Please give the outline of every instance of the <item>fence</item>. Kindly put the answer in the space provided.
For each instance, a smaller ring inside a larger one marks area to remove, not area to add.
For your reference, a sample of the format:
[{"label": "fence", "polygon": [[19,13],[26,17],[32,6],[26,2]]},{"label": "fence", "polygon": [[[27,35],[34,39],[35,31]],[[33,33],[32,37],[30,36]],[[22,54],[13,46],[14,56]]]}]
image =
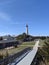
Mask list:
[{"label": "fence", "polygon": [[29,50],[31,50],[31,48],[29,47],[25,49],[24,50],[13,55],[9,55],[11,56],[4,58],[6,59],[0,60],[0,65],[6,65],[13,62],[13,60],[20,56]]}]

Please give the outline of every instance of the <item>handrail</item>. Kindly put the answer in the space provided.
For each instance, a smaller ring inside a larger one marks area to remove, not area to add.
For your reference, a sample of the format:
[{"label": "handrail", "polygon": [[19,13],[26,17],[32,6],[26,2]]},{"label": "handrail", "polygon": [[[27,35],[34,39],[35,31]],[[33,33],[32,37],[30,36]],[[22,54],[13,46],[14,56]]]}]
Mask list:
[{"label": "handrail", "polygon": [[32,51],[29,53],[27,53],[29,54],[25,56],[17,65],[31,65],[31,64],[35,57],[38,50],[39,42],[40,41],[36,41],[36,42],[35,46],[34,46]]},{"label": "handrail", "polygon": [[23,55],[25,51],[26,53],[28,49],[29,51],[30,47],[29,47],[20,52],[13,54],[15,55],[10,55],[10,56],[5,58],[1,60],[0,61],[0,65],[6,65],[13,62],[13,60],[22,55],[22,53]]}]

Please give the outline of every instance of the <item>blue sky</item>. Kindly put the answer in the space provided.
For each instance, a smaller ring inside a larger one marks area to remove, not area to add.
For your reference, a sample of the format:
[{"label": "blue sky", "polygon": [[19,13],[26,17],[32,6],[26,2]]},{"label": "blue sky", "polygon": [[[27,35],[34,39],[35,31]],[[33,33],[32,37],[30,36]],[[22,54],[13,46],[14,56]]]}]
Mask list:
[{"label": "blue sky", "polygon": [[25,27],[27,23],[29,27],[29,34],[34,35],[47,35],[45,36],[49,35],[49,0],[0,0],[0,35],[4,35],[8,34],[15,35],[22,34],[20,33],[26,32],[26,27]]}]

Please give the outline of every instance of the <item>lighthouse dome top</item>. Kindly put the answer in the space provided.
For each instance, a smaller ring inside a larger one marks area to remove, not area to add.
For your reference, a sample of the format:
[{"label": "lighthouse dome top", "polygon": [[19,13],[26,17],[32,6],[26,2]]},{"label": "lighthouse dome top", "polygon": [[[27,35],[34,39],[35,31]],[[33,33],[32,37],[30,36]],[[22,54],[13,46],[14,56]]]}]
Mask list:
[{"label": "lighthouse dome top", "polygon": [[27,27],[28,27],[27,23],[26,26]]}]

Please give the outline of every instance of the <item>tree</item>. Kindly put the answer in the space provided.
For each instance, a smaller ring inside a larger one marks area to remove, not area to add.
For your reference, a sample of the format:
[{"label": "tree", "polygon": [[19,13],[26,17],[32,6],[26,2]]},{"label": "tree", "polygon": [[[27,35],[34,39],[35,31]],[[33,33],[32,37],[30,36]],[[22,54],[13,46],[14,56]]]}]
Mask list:
[{"label": "tree", "polygon": [[24,34],[21,34],[17,36],[17,40],[24,40],[22,39],[26,38],[26,33],[22,33]]}]

